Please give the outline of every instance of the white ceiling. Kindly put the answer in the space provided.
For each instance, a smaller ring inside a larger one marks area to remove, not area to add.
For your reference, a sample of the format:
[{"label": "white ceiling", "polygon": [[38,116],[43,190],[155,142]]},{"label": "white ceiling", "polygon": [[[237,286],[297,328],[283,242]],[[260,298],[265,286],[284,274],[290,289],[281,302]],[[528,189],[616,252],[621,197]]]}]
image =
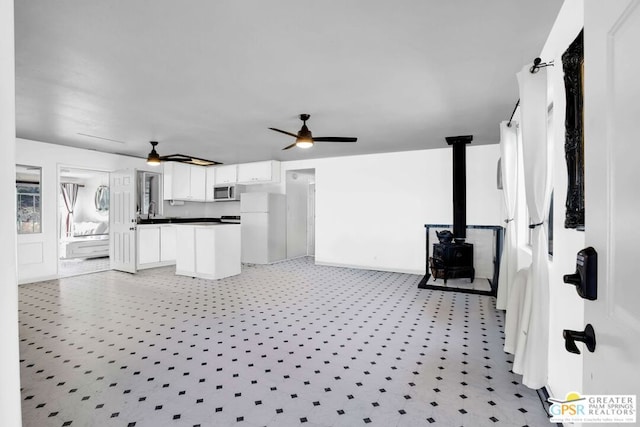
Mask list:
[{"label": "white ceiling", "polygon": [[[509,118],[518,96],[515,73],[539,54],[563,1],[559,0],[325,0],[213,0],[167,0],[114,2],[98,0],[15,1],[16,43],[17,134],[23,138],[144,157],[150,150],[149,140],[159,140],[159,155],[181,153],[229,163],[270,159],[287,160],[444,147],[444,136],[474,134],[474,144],[489,144],[498,142],[498,122]],[[357,144],[318,142],[312,149],[280,150],[294,139],[267,129],[272,126],[296,133],[302,124],[296,115],[310,112],[309,127],[315,136],[357,136]]]}]

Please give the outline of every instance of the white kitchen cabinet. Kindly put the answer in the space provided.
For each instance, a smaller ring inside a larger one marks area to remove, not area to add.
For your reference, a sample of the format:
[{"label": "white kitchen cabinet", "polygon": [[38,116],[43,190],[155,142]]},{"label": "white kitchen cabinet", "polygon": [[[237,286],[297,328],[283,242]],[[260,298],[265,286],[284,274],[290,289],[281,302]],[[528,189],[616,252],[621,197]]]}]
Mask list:
[{"label": "white kitchen cabinet", "polygon": [[216,183],[215,180],[215,174],[216,166],[210,166],[206,168],[206,176],[205,201],[214,201],[214,187]]},{"label": "white kitchen cabinet", "polygon": [[160,228],[160,261],[163,262],[175,263],[176,259],[176,227],[169,225],[162,225]]},{"label": "white kitchen cabinet", "polygon": [[176,236],[177,245],[176,274],[214,280],[241,274],[241,232],[239,224],[176,224],[177,231]]},{"label": "white kitchen cabinet", "polygon": [[258,162],[239,164],[237,174],[237,182],[244,184],[258,184],[280,182],[280,161],[264,161],[262,162]]},{"label": "white kitchen cabinet", "polygon": [[166,162],[164,165],[164,200],[205,201],[206,171],[203,166],[199,166],[176,162]]},{"label": "white kitchen cabinet", "polygon": [[195,261],[195,234],[194,227],[180,224],[176,228],[176,274],[181,274],[188,275],[189,273],[193,273],[192,277],[195,277],[196,266]]},{"label": "white kitchen cabinet", "polygon": [[137,241],[138,249],[138,269],[141,265],[148,264],[154,264],[160,262],[160,226],[155,225],[151,226],[142,226],[138,225],[138,237]]},{"label": "white kitchen cabinet", "polygon": [[137,224],[137,269],[139,270],[156,267],[175,264],[176,256],[176,234],[175,227],[171,225],[159,224]]},{"label": "white kitchen cabinet", "polygon": [[215,181],[216,185],[221,184],[228,184],[237,182],[237,165],[232,165],[215,166]]},{"label": "white kitchen cabinet", "polygon": [[190,165],[190,200],[195,201],[205,201],[206,197],[206,171],[205,167],[201,166]]},{"label": "white kitchen cabinet", "polygon": [[163,198],[166,200],[186,200],[190,194],[190,170],[189,165],[175,162],[166,162],[164,165],[164,170],[163,179],[164,187]]}]

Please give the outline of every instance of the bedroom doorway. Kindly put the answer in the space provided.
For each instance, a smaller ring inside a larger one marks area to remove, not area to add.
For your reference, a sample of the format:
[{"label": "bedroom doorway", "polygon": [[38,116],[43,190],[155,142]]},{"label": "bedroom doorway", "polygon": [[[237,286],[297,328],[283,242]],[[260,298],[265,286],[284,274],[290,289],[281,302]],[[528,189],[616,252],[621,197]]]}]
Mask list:
[{"label": "bedroom doorway", "polygon": [[62,278],[108,270],[110,266],[109,251],[109,172],[85,169],[75,167],[59,166],[58,171],[58,240],[59,244],[58,257],[58,277]]}]

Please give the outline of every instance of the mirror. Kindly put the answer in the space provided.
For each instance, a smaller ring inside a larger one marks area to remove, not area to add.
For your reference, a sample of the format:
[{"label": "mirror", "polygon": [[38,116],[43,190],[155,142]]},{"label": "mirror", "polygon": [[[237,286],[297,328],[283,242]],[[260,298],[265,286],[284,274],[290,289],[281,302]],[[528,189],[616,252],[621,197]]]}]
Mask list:
[{"label": "mirror", "polygon": [[17,230],[18,234],[24,234],[41,233],[41,168],[32,166],[16,165],[16,196]]},{"label": "mirror", "polygon": [[100,185],[96,190],[94,198],[94,202],[96,211],[100,213],[104,213],[108,212],[109,208],[109,188],[105,185]]},{"label": "mirror", "polygon": [[159,173],[143,171],[137,171],[138,194],[137,207],[138,215],[146,215],[150,217],[162,214],[161,174]]}]

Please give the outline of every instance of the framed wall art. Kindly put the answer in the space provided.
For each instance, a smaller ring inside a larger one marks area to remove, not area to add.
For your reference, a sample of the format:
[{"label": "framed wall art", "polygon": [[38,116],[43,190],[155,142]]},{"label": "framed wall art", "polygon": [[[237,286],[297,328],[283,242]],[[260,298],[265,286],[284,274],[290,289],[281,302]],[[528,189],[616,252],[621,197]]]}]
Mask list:
[{"label": "framed wall art", "polygon": [[565,221],[565,228],[571,228],[584,231],[585,219],[584,186],[584,132],[583,109],[583,94],[584,58],[583,29],[562,56],[565,87],[566,105],[565,128],[565,154],[567,166],[568,180]]}]

